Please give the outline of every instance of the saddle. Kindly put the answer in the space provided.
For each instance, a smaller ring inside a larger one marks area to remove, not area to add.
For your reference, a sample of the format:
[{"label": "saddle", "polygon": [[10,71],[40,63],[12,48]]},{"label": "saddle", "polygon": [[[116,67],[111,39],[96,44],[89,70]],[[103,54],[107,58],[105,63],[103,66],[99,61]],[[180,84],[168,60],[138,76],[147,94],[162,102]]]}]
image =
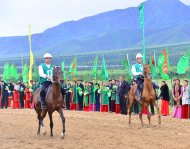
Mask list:
[{"label": "saddle", "polygon": [[[49,87],[45,89],[45,99],[46,101],[50,88],[52,85],[49,86]],[[38,99],[41,103],[40,90],[41,92],[41,87],[39,87],[38,92],[39,90]]]}]

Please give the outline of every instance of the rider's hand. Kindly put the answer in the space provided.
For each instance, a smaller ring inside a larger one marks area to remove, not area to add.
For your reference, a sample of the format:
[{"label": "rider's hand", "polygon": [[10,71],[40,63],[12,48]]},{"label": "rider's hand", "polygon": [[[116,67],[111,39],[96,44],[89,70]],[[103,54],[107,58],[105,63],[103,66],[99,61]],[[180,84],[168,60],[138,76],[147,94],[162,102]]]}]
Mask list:
[{"label": "rider's hand", "polygon": [[53,81],[53,78],[49,76],[46,77],[51,81]]}]

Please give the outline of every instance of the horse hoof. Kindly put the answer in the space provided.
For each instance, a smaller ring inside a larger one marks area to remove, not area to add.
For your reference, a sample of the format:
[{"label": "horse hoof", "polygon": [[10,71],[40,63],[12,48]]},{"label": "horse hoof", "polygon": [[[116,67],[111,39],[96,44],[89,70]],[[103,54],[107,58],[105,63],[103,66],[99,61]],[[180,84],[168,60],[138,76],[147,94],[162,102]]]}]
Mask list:
[{"label": "horse hoof", "polygon": [[65,135],[65,133],[62,133],[61,135],[61,139],[64,139]]},{"label": "horse hoof", "polygon": [[42,132],[43,136],[47,135],[46,134],[46,130],[44,128]]}]

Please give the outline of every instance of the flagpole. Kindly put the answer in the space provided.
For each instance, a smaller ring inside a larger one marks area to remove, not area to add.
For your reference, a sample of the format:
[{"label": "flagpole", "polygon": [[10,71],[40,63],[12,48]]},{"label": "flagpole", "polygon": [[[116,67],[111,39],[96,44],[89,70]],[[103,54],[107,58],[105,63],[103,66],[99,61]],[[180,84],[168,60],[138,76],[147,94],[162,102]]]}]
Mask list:
[{"label": "flagpole", "polygon": [[[157,70],[156,57],[155,51],[154,49],[154,54],[155,66],[156,72]],[[156,83],[158,86],[158,82],[157,71],[156,73],[156,77],[155,75]],[[158,89],[156,89],[156,95],[158,95]],[[158,101],[157,99],[157,103],[158,105]]]},{"label": "flagpole", "polygon": [[21,61],[22,69],[21,67],[23,73],[23,58],[21,53]]},{"label": "flagpole", "polygon": [[[190,69],[189,64],[189,55],[190,49],[188,49],[188,78],[190,77],[190,75],[189,72],[190,74],[189,67]],[[189,107],[190,101],[190,97],[188,97],[188,121],[189,119],[189,115],[190,117],[189,112],[190,112],[189,109],[190,111]],[[189,81],[188,83],[188,91],[189,89]],[[189,80],[189,79],[188,79],[188,80]]]},{"label": "flagpole", "polygon": [[130,82],[133,78],[131,71],[129,60],[128,55],[127,53],[127,58],[129,70],[130,80]]}]

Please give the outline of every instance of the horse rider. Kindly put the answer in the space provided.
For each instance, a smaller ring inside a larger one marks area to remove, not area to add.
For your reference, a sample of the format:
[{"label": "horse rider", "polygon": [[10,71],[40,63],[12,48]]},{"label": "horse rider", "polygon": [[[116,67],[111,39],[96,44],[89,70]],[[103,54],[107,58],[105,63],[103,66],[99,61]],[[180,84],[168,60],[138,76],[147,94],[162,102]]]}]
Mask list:
[{"label": "horse rider", "polygon": [[53,78],[53,65],[51,63],[52,55],[48,53],[44,54],[44,57],[45,63],[42,63],[39,67],[39,73],[40,79],[41,89],[40,93],[41,103],[41,108],[43,109],[47,109],[45,98],[46,94],[45,96],[46,93],[45,92],[48,87],[52,84]]},{"label": "horse rider", "polygon": [[142,96],[142,92],[144,79],[143,72],[143,64],[142,59],[143,57],[141,53],[139,53],[136,55],[136,59],[137,63],[133,65],[132,66],[132,73],[135,79],[136,79],[137,85],[136,96],[137,96],[136,98],[138,102],[141,102]]},{"label": "horse rider", "polygon": [[[143,67],[143,63],[142,59],[143,57],[141,53],[139,53],[136,55],[136,59],[137,63],[132,66],[132,73],[135,79],[136,79],[137,87],[136,94],[137,98],[136,98],[138,102],[141,102],[142,97],[142,93],[144,80]],[[158,99],[157,92],[156,94],[156,89],[159,89],[159,86],[157,84],[153,82],[152,85],[153,83],[153,88],[155,91],[156,95],[156,99]]]}]

